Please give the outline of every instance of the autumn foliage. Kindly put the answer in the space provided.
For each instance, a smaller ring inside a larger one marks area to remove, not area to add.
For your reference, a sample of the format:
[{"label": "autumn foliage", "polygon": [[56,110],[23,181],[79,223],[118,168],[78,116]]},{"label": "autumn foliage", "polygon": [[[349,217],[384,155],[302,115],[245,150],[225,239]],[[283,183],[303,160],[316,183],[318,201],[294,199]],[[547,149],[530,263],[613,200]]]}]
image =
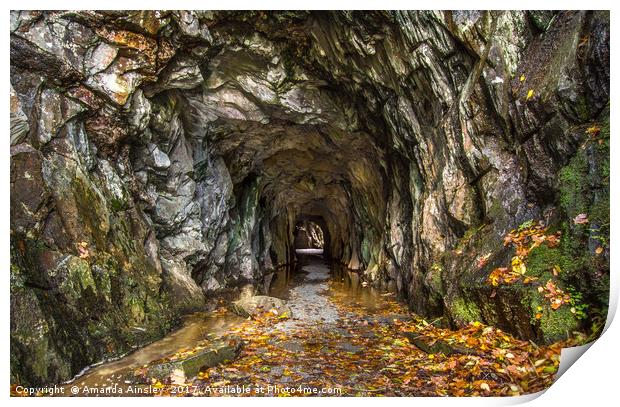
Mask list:
[{"label": "autumn foliage", "polygon": [[[305,326],[292,330],[280,329],[281,319],[270,313],[246,320],[232,332],[244,340],[245,345],[239,358],[202,371],[186,383],[191,385],[192,392],[184,395],[222,396],[212,389],[224,386],[281,386],[304,386],[312,388],[338,388],[344,396],[511,396],[540,391],[551,385],[558,367],[560,351],[568,343],[558,343],[548,347],[540,347],[526,341],[519,340],[497,328],[474,322],[459,330],[444,329],[410,312],[394,299],[384,296],[378,307],[371,309],[361,306],[346,296],[333,295],[329,298],[337,305],[344,317],[336,324]],[[407,335],[412,333],[422,336],[431,344],[441,342],[460,351],[452,353],[446,352],[427,353],[410,342]],[[286,392],[275,394],[257,394],[252,390],[240,396],[288,396]],[[169,383],[155,382],[163,388],[160,395],[175,395],[165,390],[174,387]],[[185,350],[172,357],[190,353],[194,350]]]},{"label": "autumn foliage", "polygon": [[544,244],[551,248],[557,247],[560,241],[561,235],[561,231],[551,234],[547,234],[548,228],[544,226],[541,222],[537,223],[530,221],[511,231],[504,238],[504,246],[514,245],[515,249],[515,255],[511,261],[510,267],[499,267],[494,269],[488,277],[487,282],[493,286],[498,286],[501,284],[511,284],[521,280],[526,284],[538,279],[532,276],[526,276],[527,271],[526,260],[530,252],[537,247]]}]

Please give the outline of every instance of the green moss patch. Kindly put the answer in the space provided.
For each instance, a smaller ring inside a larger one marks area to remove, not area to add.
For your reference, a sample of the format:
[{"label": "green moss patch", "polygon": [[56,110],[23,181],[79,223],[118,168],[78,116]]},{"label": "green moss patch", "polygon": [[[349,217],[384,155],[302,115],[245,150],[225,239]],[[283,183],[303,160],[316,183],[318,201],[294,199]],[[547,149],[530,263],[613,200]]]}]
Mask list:
[{"label": "green moss patch", "polygon": [[[542,338],[545,343],[550,343],[565,339],[571,336],[572,332],[578,329],[580,325],[579,322],[568,306],[563,306],[555,310],[550,308],[548,300],[539,293],[532,290],[528,297],[524,297],[529,300],[529,304],[523,305],[529,305],[532,315],[531,321],[532,325],[537,326],[541,332]],[[539,318],[536,317],[538,314]]]},{"label": "green moss patch", "polygon": [[453,320],[458,324],[464,324],[468,323],[472,321],[481,321],[481,312],[475,302],[469,301],[462,297],[456,297],[451,303],[449,307]]}]

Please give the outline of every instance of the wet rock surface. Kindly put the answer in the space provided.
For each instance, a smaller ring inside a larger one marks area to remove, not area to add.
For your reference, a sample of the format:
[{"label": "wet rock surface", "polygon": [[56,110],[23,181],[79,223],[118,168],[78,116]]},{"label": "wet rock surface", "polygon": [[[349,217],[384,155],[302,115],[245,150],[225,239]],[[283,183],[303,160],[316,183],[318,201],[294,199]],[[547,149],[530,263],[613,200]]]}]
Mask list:
[{"label": "wet rock surface", "polygon": [[238,355],[243,346],[243,342],[238,338],[231,337],[217,340],[204,344],[202,349],[198,349],[187,355],[178,355],[169,360],[154,363],[149,366],[145,373],[147,377],[163,381],[175,380],[184,383],[186,379],[194,377],[202,370],[215,366],[219,364],[231,361]]},{"label": "wet rock surface", "polygon": [[306,327],[314,325],[319,325],[334,324],[339,318],[339,314],[337,309],[334,305],[324,294],[328,289],[328,281],[330,278],[330,271],[329,267],[320,256],[306,254],[309,264],[303,265],[300,270],[301,276],[297,285],[289,291],[288,300],[292,313],[292,318],[279,324],[278,327],[286,331],[302,326]]},{"label": "wet rock surface", "polygon": [[[180,315],[202,308],[217,293],[248,282],[258,282],[276,267],[294,262],[295,225],[311,220],[322,226],[327,255],[357,272],[366,284],[394,288],[414,311],[460,326],[479,319],[523,337],[546,343],[563,337],[568,328],[584,324],[568,311],[538,315],[543,298],[532,285],[489,287],[484,280],[494,268],[508,265],[514,249],[501,245],[505,234],[533,218],[563,231],[563,245],[551,253],[532,252],[532,267],[539,278],[547,277],[554,265],[542,266],[542,257],[561,266],[562,287],[573,287],[590,308],[605,311],[608,288],[609,225],[609,13],[578,11],[554,12],[330,12],[102,11],[11,11],[11,29],[11,380],[28,385],[68,380],[86,366],[127,352],[168,332]],[[588,213],[592,228],[571,222],[580,213]],[[312,316],[310,303],[296,311]]]},{"label": "wet rock surface", "polygon": [[266,296],[252,296],[250,297],[244,298],[234,302],[231,308],[237,314],[244,317],[255,316],[267,312],[271,312],[283,318],[288,318],[292,317],[292,313],[291,309],[286,302],[278,298]]}]

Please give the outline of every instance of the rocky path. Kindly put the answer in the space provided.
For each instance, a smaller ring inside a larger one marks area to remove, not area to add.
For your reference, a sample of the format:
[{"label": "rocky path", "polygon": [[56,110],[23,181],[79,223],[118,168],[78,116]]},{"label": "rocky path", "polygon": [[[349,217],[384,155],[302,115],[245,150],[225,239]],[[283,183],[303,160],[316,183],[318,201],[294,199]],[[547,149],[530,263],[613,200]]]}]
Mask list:
[{"label": "rocky path", "polygon": [[339,316],[338,307],[326,297],[325,292],[329,289],[328,282],[330,278],[330,271],[328,265],[324,263],[321,257],[313,256],[307,265],[302,266],[301,271],[303,275],[301,283],[290,290],[288,304],[292,311],[292,318],[279,324],[277,328],[284,331],[325,324],[333,324],[338,320]]}]

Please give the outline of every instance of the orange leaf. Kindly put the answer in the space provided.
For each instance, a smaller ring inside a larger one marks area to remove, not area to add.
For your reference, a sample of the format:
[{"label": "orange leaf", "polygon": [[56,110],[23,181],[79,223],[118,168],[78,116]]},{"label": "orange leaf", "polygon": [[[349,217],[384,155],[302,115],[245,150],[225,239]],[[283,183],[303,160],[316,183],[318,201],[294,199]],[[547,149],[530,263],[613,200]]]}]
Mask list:
[{"label": "orange leaf", "polygon": [[589,222],[589,220],[587,214],[583,213],[578,215],[574,218],[574,224],[585,224]]}]

